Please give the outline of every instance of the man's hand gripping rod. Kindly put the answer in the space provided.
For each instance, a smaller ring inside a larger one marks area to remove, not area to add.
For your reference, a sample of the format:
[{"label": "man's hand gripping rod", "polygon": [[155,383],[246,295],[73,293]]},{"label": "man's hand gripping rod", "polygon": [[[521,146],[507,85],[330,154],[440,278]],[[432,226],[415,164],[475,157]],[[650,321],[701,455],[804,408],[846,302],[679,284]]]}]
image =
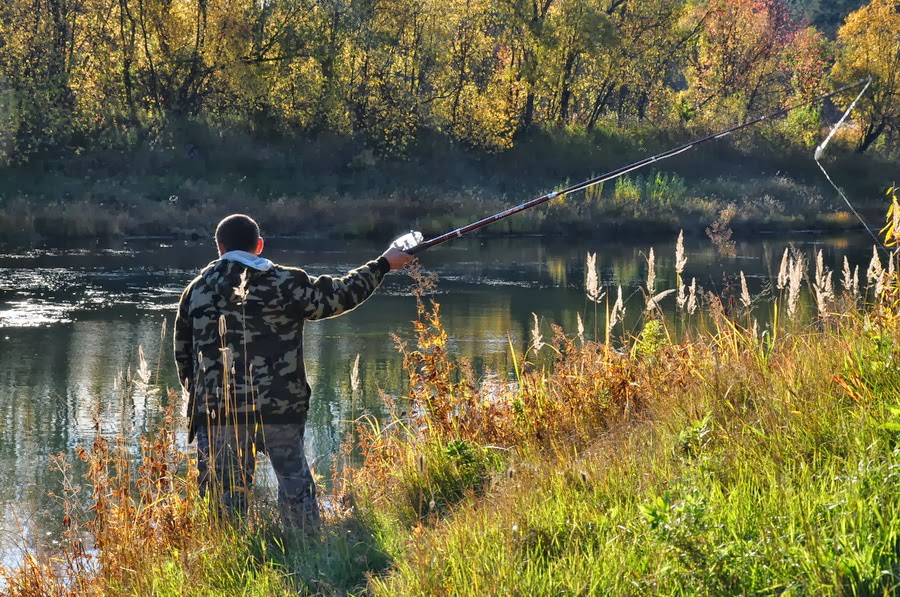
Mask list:
[{"label": "man's hand gripping rod", "polygon": [[815,103],[866,83],[871,79],[861,79],[830,92],[753,119],[720,132],[708,135],[672,149],[640,160],[560,190],[551,192],[521,204],[423,242],[419,233],[406,235],[418,243],[400,250],[413,255],[491,224],[546,202],[614,179],[633,171],[684,152],[708,141],[721,138],[766,120],[782,116],[798,108]]}]

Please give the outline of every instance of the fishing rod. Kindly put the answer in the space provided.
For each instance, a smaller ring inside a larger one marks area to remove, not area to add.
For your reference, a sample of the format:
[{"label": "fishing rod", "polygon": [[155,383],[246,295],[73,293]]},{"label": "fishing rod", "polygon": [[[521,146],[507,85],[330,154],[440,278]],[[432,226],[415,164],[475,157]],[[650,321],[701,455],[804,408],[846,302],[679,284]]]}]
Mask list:
[{"label": "fishing rod", "polygon": [[830,92],[753,119],[722,131],[708,135],[685,144],[652,156],[640,160],[560,190],[551,192],[490,216],[430,239],[415,244],[418,238],[408,243],[409,247],[402,250],[414,255],[432,247],[439,245],[551,200],[612,180],[633,171],[684,152],[696,146],[711,140],[719,139],[766,120],[782,116],[794,110],[823,100],[871,81],[870,77],[851,83]]}]

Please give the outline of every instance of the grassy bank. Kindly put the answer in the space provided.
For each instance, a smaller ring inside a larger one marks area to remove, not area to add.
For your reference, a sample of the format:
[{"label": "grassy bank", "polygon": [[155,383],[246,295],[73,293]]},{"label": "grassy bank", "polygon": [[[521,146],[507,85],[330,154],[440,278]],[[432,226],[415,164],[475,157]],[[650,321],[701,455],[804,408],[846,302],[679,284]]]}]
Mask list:
[{"label": "grassy bank", "polygon": [[[85,502],[71,493],[68,546],[47,566],[34,560],[22,569],[3,571],[8,594],[220,594],[275,595],[300,593],[398,595],[441,594],[749,594],[753,593],[891,595],[900,591],[900,281],[897,267],[873,261],[861,292],[849,271],[843,278],[788,252],[768,298],[743,295],[730,307],[714,296],[693,296],[688,288],[660,289],[648,274],[644,323],[637,337],[622,337],[616,324],[593,337],[536,319],[530,349],[516,356],[514,375],[478,379],[447,350],[448,331],[441,324],[439,305],[420,294],[419,317],[402,349],[409,379],[407,395],[391,404],[392,420],[360,419],[326,502],[326,525],[311,537],[281,528],[263,499],[249,520],[234,526],[217,519],[197,497],[194,476],[172,434],[173,419],[144,443],[140,459],[125,444],[101,440],[74,455],[89,464],[91,477]],[[687,332],[678,339],[653,305],[666,290],[676,290]],[[772,326],[759,331],[753,316],[764,310],[775,314]],[[805,285],[814,299],[811,313],[797,308]],[[615,303],[598,305],[620,314]]]},{"label": "grassy bank", "polygon": [[[681,144],[692,138],[692,133],[624,132],[611,128],[588,132],[568,130],[537,132],[518,140],[512,149],[495,154],[467,149],[440,137],[423,138],[402,157],[380,157],[347,137],[261,139],[241,131],[217,129],[190,122],[152,134],[138,145],[123,145],[123,149],[65,155],[5,169],[0,178],[0,232],[6,236],[68,238],[90,236],[143,235],[207,236],[211,224],[230,212],[247,211],[257,215],[267,234],[385,238],[414,226],[429,234],[438,234],[531,198]],[[491,233],[588,233],[618,229],[648,231],[702,230],[719,219],[737,228],[856,227],[840,197],[826,183],[807,150],[792,149],[760,132],[754,136],[710,143],[660,164],[660,169],[647,168],[605,186],[523,214],[490,228]],[[883,189],[893,182],[883,177],[897,163],[881,157],[855,155],[834,145],[826,158],[835,180],[846,188],[858,208],[883,213]]]}]

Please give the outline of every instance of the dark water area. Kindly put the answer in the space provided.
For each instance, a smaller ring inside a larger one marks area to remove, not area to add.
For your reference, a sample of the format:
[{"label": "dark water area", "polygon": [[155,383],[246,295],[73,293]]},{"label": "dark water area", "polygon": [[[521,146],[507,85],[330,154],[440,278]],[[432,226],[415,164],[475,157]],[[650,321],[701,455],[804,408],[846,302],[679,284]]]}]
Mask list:
[{"label": "dark water area", "polygon": [[[171,327],[179,294],[200,268],[216,256],[208,243],[152,239],[136,239],[73,247],[33,246],[0,248],[0,564],[18,563],[22,547],[49,546],[61,535],[59,503],[48,494],[59,490],[60,476],[51,466],[51,456],[91,442],[95,434],[137,436],[161,421],[163,407],[174,402],[179,412],[184,409],[177,389],[171,346]],[[657,292],[674,286],[674,238],[632,238],[569,239],[564,237],[463,238],[420,255],[422,266],[440,277],[435,294],[453,353],[471,360],[478,375],[511,376],[512,366],[508,343],[523,350],[528,344],[537,313],[545,339],[551,337],[550,323],[557,323],[574,336],[580,315],[590,336],[604,328],[605,301],[596,307],[585,296],[585,255],[595,252],[602,283],[615,299],[615,286],[622,285],[627,304],[625,333],[637,333],[640,328],[647,253],[652,246],[656,257]],[[326,475],[349,421],[362,414],[384,415],[382,392],[398,396],[405,390],[401,356],[391,335],[410,340],[416,308],[408,275],[392,272],[376,295],[351,314],[306,326],[306,364],[314,392],[307,432],[308,455],[319,473]],[[738,272],[744,271],[752,295],[761,292],[776,275],[784,248],[792,244],[814,265],[816,252],[822,249],[825,265],[834,271],[837,288],[844,257],[864,275],[872,254],[872,238],[864,233],[827,235],[810,232],[780,236],[743,234],[736,238],[735,256],[721,256],[707,238],[687,238],[685,278],[708,291],[734,293]],[[383,247],[370,243],[275,239],[268,242],[265,255],[276,262],[305,268],[312,274],[341,274],[380,254]],[[349,373],[358,354],[361,391],[353,399]],[[149,385],[138,379],[139,351],[143,352],[152,375]],[[763,303],[753,311],[763,327],[771,314],[771,303]],[[662,301],[668,318],[677,327],[673,296]],[[262,474],[263,483],[273,483],[270,475]]]}]

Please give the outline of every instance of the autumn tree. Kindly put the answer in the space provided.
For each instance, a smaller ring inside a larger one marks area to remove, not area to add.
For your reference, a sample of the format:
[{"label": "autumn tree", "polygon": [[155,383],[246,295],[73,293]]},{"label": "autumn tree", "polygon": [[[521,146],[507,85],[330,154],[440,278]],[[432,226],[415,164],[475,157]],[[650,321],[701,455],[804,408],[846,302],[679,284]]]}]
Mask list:
[{"label": "autumn tree", "polygon": [[516,78],[517,72],[515,46],[509,38],[512,32],[508,22],[509,6],[497,5],[493,0],[438,0],[434,3],[438,12],[434,42],[445,50],[436,55],[433,101],[429,103],[430,126],[470,145],[494,150],[510,148],[516,131],[523,97]]},{"label": "autumn tree", "polygon": [[523,125],[531,120],[547,124],[563,125],[572,123],[593,128],[603,113],[612,112],[621,118],[646,118],[653,101],[664,101],[664,90],[680,70],[687,42],[696,33],[684,30],[680,23],[686,2],[679,0],[557,0],[553,2],[531,3],[530,9],[518,8],[518,23],[527,16],[526,41],[518,41],[520,48],[522,81],[528,90],[522,113]]},{"label": "autumn tree", "polygon": [[786,69],[790,76],[790,82],[781,103],[782,107],[794,107],[785,117],[773,123],[775,131],[781,134],[782,144],[811,148],[821,141],[822,114],[822,102],[814,102],[803,105],[798,105],[803,101],[809,102],[814,98],[826,92],[827,80],[825,74],[831,59],[830,45],[822,33],[811,26],[797,32],[784,51]]},{"label": "autumn tree", "polygon": [[[900,126],[900,32],[900,6],[896,0],[873,0],[869,4],[849,15],[838,33],[839,55],[831,74],[836,84],[847,83],[869,76],[873,78],[872,86],[859,102],[857,109],[861,132],[857,148],[858,152],[864,152],[883,135],[897,131]],[[838,100],[838,105],[845,109],[853,97],[846,96]]]},{"label": "autumn tree", "polygon": [[[828,44],[818,31],[801,27],[788,7],[799,0],[216,0],[8,0],[0,3],[0,150],[5,158],[23,160],[36,153],[115,144],[140,145],[194,121],[206,126],[242,126],[261,135],[332,133],[387,154],[401,152],[429,132],[493,151],[511,147],[518,133],[538,127],[595,127],[604,119],[624,128],[636,120],[666,127],[673,116],[707,126],[726,113],[730,121],[747,113],[782,106],[785,98],[810,97],[821,92]],[[864,111],[868,119],[862,148],[896,126],[896,1],[877,0],[848,20],[841,34],[841,53],[834,77],[848,81],[870,71],[878,80]],[[789,124],[809,139],[819,128],[817,111],[792,112]]]},{"label": "autumn tree", "polygon": [[643,0],[639,2],[612,2],[605,8],[614,26],[616,42],[604,58],[608,65],[606,74],[598,88],[603,90],[604,95],[597,94],[597,99],[591,107],[588,124],[593,125],[602,110],[612,110],[620,120],[631,118],[644,119],[653,112],[667,112],[672,99],[672,88],[682,77],[681,73],[687,60],[688,50],[700,32],[700,24],[684,18],[689,3],[679,0]]},{"label": "autumn tree", "polygon": [[378,3],[362,3],[367,9],[355,29],[348,64],[350,76],[347,82],[347,98],[352,129],[381,151],[393,152],[400,151],[413,139],[426,121],[426,109],[436,91],[432,81],[435,71],[436,55],[439,49],[433,42],[437,12],[430,2],[423,0],[385,0]]},{"label": "autumn tree", "polygon": [[547,119],[565,125],[570,119],[570,114],[579,80],[585,77],[587,64],[592,58],[609,52],[613,38],[613,26],[606,11],[602,8],[601,3],[582,0],[562,0],[556,7],[546,27],[544,45],[545,51],[544,67],[547,90]]},{"label": "autumn tree", "polygon": [[72,131],[75,98],[70,82],[77,56],[75,52],[76,18],[81,9],[80,1],[52,0],[20,0],[0,4],[0,94],[3,104],[6,144],[2,158],[25,159],[32,153],[67,141]]},{"label": "autumn tree", "polygon": [[710,0],[697,7],[693,17],[701,24],[701,31],[692,50],[685,72],[689,88],[687,93],[691,110],[704,118],[714,117],[720,111],[727,112],[730,118],[741,117],[749,112],[769,109],[778,104],[789,89],[790,80],[785,51],[792,41],[797,28],[786,5],[780,0]]}]

